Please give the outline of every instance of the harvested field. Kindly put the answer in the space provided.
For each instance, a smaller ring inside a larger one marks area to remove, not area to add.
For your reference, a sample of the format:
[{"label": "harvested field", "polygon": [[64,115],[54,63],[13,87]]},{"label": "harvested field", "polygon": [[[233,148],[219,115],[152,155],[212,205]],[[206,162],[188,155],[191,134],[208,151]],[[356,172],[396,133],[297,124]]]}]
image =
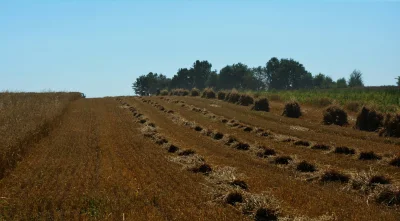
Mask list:
[{"label": "harvested field", "polygon": [[[39,119],[35,114],[25,115],[27,108],[18,112],[0,108],[1,120],[5,123],[13,113],[28,125],[41,125],[45,122],[51,122],[44,136],[39,136],[26,144],[24,154],[20,156],[13,167],[1,165],[4,172],[0,182],[0,220],[198,220],[400,220],[400,214],[397,200],[400,176],[398,158],[400,153],[396,138],[381,137],[377,134],[353,129],[352,121],[348,126],[325,125],[321,123],[323,109],[317,111],[303,106],[300,119],[282,116],[283,103],[269,102],[270,112],[252,111],[250,107],[235,104],[213,98],[203,98],[196,96],[152,97],[128,97],[85,99],[64,94],[57,109],[45,93],[34,99],[45,99],[40,103],[48,105],[34,110],[39,111],[51,111]],[[23,131],[17,126],[2,129],[2,139],[8,146],[1,146],[3,152],[8,154],[16,145],[7,137],[14,134],[13,140],[25,139],[38,126],[31,126]],[[337,147],[348,147],[355,151],[350,154],[337,154],[347,151]],[[7,159],[11,155],[4,154],[2,159]],[[307,128],[303,130],[294,130],[290,128]],[[15,100],[27,99],[21,96]]]}]

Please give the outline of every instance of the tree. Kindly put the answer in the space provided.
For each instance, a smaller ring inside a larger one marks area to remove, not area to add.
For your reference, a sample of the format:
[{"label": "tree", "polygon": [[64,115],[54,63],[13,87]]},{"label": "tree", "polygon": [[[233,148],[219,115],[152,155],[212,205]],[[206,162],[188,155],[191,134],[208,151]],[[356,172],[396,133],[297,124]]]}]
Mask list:
[{"label": "tree", "polygon": [[300,80],[300,84],[302,89],[303,88],[308,89],[313,87],[313,77],[311,73],[309,72],[304,73],[306,74],[301,75]]},{"label": "tree", "polygon": [[284,76],[280,76],[279,74],[280,62],[276,57],[272,57],[267,63],[266,65],[267,81],[268,87],[271,89],[281,89],[284,87],[285,83]]},{"label": "tree", "polygon": [[397,79],[397,86],[399,86],[400,88],[400,76],[398,76]]},{"label": "tree", "polygon": [[191,71],[193,82],[193,87],[199,88],[200,89],[204,89],[206,85],[206,81],[208,80],[209,76],[211,73],[212,64],[205,60],[206,61],[202,61],[196,60],[193,64],[193,65],[190,71]]},{"label": "tree", "polygon": [[270,89],[279,89],[283,90],[292,89],[297,89],[310,87],[312,84],[312,78],[310,77],[310,73],[306,71],[303,65],[296,61],[292,59],[284,59],[278,60],[275,56],[267,62],[266,67],[266,71],[267,81]]},{"label": "tree", "polygon": [[207,61],[202,61],[196,60],[190,69],[184,68],[179,69],[176,75],[172,78],[171,87],[172,88],[183,88],[187,89],[196,88],[202,89],[206,87],[206,83],[211,73],[211,69],[212,65]]},{"label": "tree", "polygon": [[164,89],[168,89],[171,82],[171,79],[166,76],[167,75],[160,74],[156,79],[156,89],[160,89],[160,90]]},{"label": "tree", "polygon": [[258,80],[256,78],[251,70],[252,69],[248,69],[241,78],[242,79],[239,87],[236,87],[244,90],[250,90],[257,91],[261,89],[262,87],[262,82],[261,82]]},{"label": "tree", "polygon": [[235,83],[232,79],[234,78],[233,73],[233,67],[229,65],[226,66],[220,70],[219,75],[219,82],[218,84],[220,88],[225,89],[231,89],[235,87]]},{"label": "tree", "polygon": [[140,75],[133,84],[132,87],[136,95],[144,96],[145,95],[148,93],[148,83],[147,79],[145,75]]},{"label": "tree", "polygon": [[266,68],[261,66],[257,66],[259,67],[252,68],[251,70],[253,74],[255,81],[256,79],[255,85],[256,83],[256,90],[265,90],[267,86],[267,75]]},{"label": "tree", "polygon": [[251,89],[255,90],[257,88],[256,84],[257,84],[252,71],[251,70],[247,65],[240,63],[236,63],[238,64],[228,65],[226,66],[220,70],[219,79],[219,87],[223,89],[230,89],[234,88],[239,89]]},{"label": "tree", "polygon": [[159,75],[156,73],[149,72],[147,75],[140,75],[132,85],[132,87],[135,92],[135,94],[143,96],[145,95],[154,94],[156,93],[158,89],[163,89],[168,88],[168,84],[169,85],[171,80],[164,75],[162,74]]},{"label": "tree", "polygon": [[334,82],[332,78],[328,76],[325,76],[324,85],[323,83],[323,88],[331,88],[335,87],[336,82]]},{"label": "tree", "polygon": [[348,82],[348,86],[351,87],[362,87],[364,86],[363,82],[362,75],[361,71],[355,69],[350,75]]},{"label": "tree", "polygon": [[347,88],[347,82],[345,78],[342,78],[338,79],[336,83],[338,89],[339,88]]},{"label": "tree", "polygon": [[325,75],[324,75],[321,73],[317,74],[319,75],[314,76],[313,80],[313,84],[315,88],[323,88],[324,83],[325,79]]},{"label": "tree", "polygon": [[186,68],[181,68],[183,69],[179,69],[176,75],[175,74],[171,81],[170,88],[179,88],[190,89],[194,87],[194,83],[193,76],[190,70]]},{"label": "tree", "polygon": [[313,82],[314,88],[322,88],[326,89],[328,88],[332,88],[336,86],[336,82],[334,82],[332,78],[321,73],[320,73],[313,78]]},{"label": "tree", "polygon": [[212,71],[209,75],[207,80],[205,84],[206,87],[217,88],[218,88],[219,75],[218,75],[216,70],[215,70],[213,71]]}]

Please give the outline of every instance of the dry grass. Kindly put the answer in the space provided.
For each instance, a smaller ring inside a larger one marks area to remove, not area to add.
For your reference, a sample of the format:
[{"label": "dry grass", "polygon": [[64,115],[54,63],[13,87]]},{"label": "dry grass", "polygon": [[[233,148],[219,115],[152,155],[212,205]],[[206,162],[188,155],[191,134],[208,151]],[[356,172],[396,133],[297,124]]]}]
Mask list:
[{"label": "dry grass", "polygon": [[[109,99],[82,99],[72,103],[55,129],[51,130],[49,136],[36,142],[11,174],[0,181],[0,219],[11,220],[96,220],[193,220],[393,220],[399,220],[400,216],[396,211],[399,200],[397,168],[389,165],[389,157],[393,156],[398,148],[393,144],[385,144],[381,138],[347,127],[328,127],[321,125],[321,110],[317,111],[316,121],[308,121],[314,110],[304,106],[302,119],[281,118],[282,105],[277,107],[273,104],[269,113],[253,112],[247,107],[206,99],[195,98],[188,96],[175,99],[155,97],[140,99],[135,98]],[[329,150],[329,146],[357,147],[358,156],[345,156],[326,151],[316,151],[311,149]],[[383,157],[374,161],[357,160],[364,153],[369,160],[371,150]],[[375,171],[364,174],[359,172],[370,168]],[[292,130],[292,126],[305,128],[308,130]],[[259,136],[260,133],[268,133],[267,137]],[[281,142],[282,138],[291,138],[286,142]],[[394,166],[400,162],[394,158]]]},{"label": "dry grass", "polygon": [[358,102],[356,102],[352,101],[354,102],[349,102],[344,105],[345,109],[347,109],[347,110],[355,113],[359,112],[359,109],[363,106]]},{"label": "dry grass", "polygon": [[53,127],[57,120],[62,116],[70,102],[81,97],[81,93],[62,93],[55,92],[53,93],[0,93],[0,143],[2,144],[0,150],[0,179],[4,176],[8,170],[16,166],[17,161],[21,160],[24,155],[30,146],[37,141],[46,136]]},{"label": "dry grass", "polygon": [[[232,220],[245,218],[230,208],[225,208],[221,205],[215,205],[207,204],[209,196],[204,187],[205,182],[201,175],[192,173],[182,169],[180,165],[167,160],[166,156],[175,155],[183,160],[199,163],[199,172],[208,171],[200,166],[205,162],[194,155],[179,156],[165,151],[143,134],[151,134],[155,137],[161,137],[153,127],[134,123],[134,118],[129,108],[116,102],[112,99],[84,99],[71,103],[58,128],[50,132],[50,136],[38,141],[26,157],[10,175],[2,179],[0,183],[0,220],[7,220],[166,220],[184,220],[193,219],[220,220],[227,219]],[[142,114],[139,118],[148,117]],[[158,121],[154,121],[158,128]]]}]

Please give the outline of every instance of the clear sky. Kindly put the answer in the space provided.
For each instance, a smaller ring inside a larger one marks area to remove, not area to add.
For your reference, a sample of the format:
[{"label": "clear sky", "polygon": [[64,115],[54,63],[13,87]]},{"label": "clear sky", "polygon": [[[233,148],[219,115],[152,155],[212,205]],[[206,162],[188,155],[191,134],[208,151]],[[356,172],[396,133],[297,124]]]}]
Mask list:
[{"label": "clear sky", "polygon": [[362,70],[365,85],[395,85],[395,77],[400,76],[400,3],[395,1],[278,1],[256,0],[252,1],[226,0],[158,1],[108,0],[0,0],[0,90],[36,91],[49,90],[83,91],[89,97],[97,97],[134,94],[130,86],[137,76],[153,71],[172,77],[179,68],[190,67],[195,60],[207,60],[212,63],[214,69],[219,70],[226,65],[241,62],[251,67],[265,64],[271,57],[292,58],[303,64],[313,75],[321,73],[331,76],[335,80],[341,77],[347,77],[355,69]]}]

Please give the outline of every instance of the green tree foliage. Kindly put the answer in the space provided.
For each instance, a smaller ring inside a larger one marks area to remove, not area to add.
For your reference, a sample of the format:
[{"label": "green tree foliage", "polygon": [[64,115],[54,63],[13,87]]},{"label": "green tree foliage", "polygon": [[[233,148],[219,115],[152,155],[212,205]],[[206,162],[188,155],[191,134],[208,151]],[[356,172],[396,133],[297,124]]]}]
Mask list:
[{"label": "green tree foliage", "polygon": [[400,88],[400,76],[398,76],[397,79],[397,86],[399,86]]},{"label": "green tree foliage", "polygon": [[206,85],[206,81],[208,80],[209,76],[211,73],[212,64],[207,61],[201,61],[197,60],[193,65],[192,69],[191,67],[191,72],[193,80],[193,83],[194,87],[201,89],[204,89]]},{"label": "green tree foliage", "polygon": [[316,88],[326,89],[327,88],[332,88],[336,87],[336,82],[333,81],[332,78],[321,73],[320,73],[314,77],[313,80],[313,86]]},{"label": "green tree foliage", "polygon": [[132,85],[132,87],[135,92],[135,94],[144,96],[142,95],[154,94],[156,93],[158,89],[163,89],[168,88],[170,81],[171,80],[164,75],[150,72],[146,75],[140,75]]},{"label": "green tree foliage", "polygon": [[255,81],[256,79],[255,85],[257,91],[258,89],[258,91],[267,89],[267,75],[266,68],[261,66],[257,66],[259,67],[252,68],[251,70],[253,74]]},{"label": "green tree foliage", "polygon": [[266,67],[266,71],[267,81],[269,85],[269,88],[274,89],[282,90],[293,89],[310,88],[312,85],[312,74],[305,70],[304,66],[298,62],[292,59],[284,59],[278,60],[275,56],[267,62]]},{"label": "green tree foliage", "polygon": [[325,75],[324,75],[320,73],[314,77],[313,82],[314,87],[318,88],[322,88],[324,84],[325,79]]},{"label": "green tree foliage", "polygon": [[198,60],[193,63],[193,66],[189,69],[185,68],[179,69],[176,75],[172,78],[171,87],[172,88],[182,88],[189,89],[194,88],[203,89],[206,87],[206,83],[212,71],[211,70],[212,64],[207,61],[200,61]]},{"label": "green tree foliage", "polygon": [[341,78],[337,80],[336,84],[337,88],[347,88],[347,82],[345,78]]},{"label": "green tree foliage", "polygon": [[219,75],[218,75],[216,70],[214,71],[212,71],[208,77],[207,82],[206,80],[205,86],[211,88],[216,88],[218,87],[219,79]]},{"label": "green tree foliage", "polygon": [[364,86],[363,82],[362,75],[361,71],[357,70],[354,70],[350,75],[348,83],[349,88],[350,87],[362,87]]},{"label": "green tree foliage", "polygon": [[192,75],[191,70],[190,70],[186,68],[181,68],[183,69],[179,69],[176,75],[172,78],[170,88],[180,88],[189,89],[194,88],[194,80]]},{"label": "green tree foliage", "polygon": [[241,63],[236,63],[238,64],[228,65],[221,69],[219,76],[219,88],[224,89],[230,89],[234,88],[242,90],[243,89],[256,90],[258,86],[258,82],[254,75],[253,71],[246,65]]},{"label": "green tree foliage", "polygon": [[[342,78],[335,82],[332,78],[321,73],[313,77],[311,73],[307,71],[301,63],[292,59],[280,59],[273,57],[267,63],[265,67],[260,66],[251,68],[242,63],[238,63],[225,66],[217,74],[217,70],[211,71],[212,64],[206,60],[202,61],[196,60],[190,68],[180,68],[171,80],[164,75],[150,72],[150,74],[139,76],[136,80],[132,87],[137,95],[154,94],[157,89],[168,89],[179,88],[190,89],[194,88],[203,89],[207,87],[218,89],[230,89],[235,88],[239,90],[255,90],[257,91],[270,89],[283,90],[318,88],[343,88],[347,87],[346,79]],[[349,86],[362,86],[362,73],[356,70],[350,75]]]}]

